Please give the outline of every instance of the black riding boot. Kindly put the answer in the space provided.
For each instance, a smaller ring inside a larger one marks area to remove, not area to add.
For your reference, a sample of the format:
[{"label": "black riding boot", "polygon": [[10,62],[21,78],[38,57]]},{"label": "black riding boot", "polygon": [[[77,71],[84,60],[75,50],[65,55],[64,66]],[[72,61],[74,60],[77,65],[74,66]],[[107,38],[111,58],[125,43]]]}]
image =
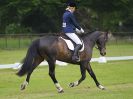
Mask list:
[{"label": "black riding boot", "polygon": [[72,60],[76,62],[80,60],[79,57],[78,53],[81,48],[81,45],[79,44],[77,44],[74,50],[74,53],[72,57]]}]

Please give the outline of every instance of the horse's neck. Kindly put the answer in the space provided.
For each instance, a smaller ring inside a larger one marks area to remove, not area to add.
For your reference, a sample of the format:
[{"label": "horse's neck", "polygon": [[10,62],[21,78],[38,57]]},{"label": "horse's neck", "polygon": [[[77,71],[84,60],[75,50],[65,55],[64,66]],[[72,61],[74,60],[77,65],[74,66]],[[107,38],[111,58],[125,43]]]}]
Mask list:
[{"label": "horse's neck", "polygon": [[96,41],[101,34],[99,31],[96,31],[90,34],[86,34],[84,38],[88,41],[86,42],[90,42],[90,46],[94,47],[94,46],[96,42]]}]

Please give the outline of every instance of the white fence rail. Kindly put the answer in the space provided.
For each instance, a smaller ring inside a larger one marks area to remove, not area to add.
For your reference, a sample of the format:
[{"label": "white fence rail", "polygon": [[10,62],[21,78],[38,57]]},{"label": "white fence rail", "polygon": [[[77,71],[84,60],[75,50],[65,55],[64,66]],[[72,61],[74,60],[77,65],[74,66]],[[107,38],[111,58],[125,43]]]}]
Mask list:
[{"label": "white fence rail", "polygon": [[[105,57],[93,58],[92,57],[91,62],[93,62],[106,63],[108,61],[113,61],[126,60],[133,60],[133,56],[122,56],[118,57]],[[0,65],[0,69],[5,69],[10,68],[17,69],[21,67],[21,64],[19,63],[16,63],[12,64],[4,64]],[[62,62],[58,61],[56,61],[56,64],[60,66],[67,66],[67,63]],[[46,61],[45,61],[41,63],[40,66],[47,66],[48,65]]]}]

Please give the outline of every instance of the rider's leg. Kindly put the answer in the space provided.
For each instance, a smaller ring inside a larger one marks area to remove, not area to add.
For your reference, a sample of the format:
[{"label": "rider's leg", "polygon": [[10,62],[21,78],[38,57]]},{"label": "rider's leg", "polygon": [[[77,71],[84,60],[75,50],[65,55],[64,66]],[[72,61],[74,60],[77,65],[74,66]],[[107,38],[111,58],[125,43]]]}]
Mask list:
[{"label": "rider's leg", "polygon": [[75,46],[73,57],[72,55],[72,60],[75,61],[79,61],[79,57],[78,53],[81,48],[82,44],[82,43],[78,36],[74,33],[66,33],[66,35],[76,43],[76,48]]},{"label": "rider's leg", "polygon": [[79,44],[77,44],[74,50],[74,55],[73,53],[72,60],[75,61],[80,61],[80,59],[78,53],[81,48],[81,45]]}]

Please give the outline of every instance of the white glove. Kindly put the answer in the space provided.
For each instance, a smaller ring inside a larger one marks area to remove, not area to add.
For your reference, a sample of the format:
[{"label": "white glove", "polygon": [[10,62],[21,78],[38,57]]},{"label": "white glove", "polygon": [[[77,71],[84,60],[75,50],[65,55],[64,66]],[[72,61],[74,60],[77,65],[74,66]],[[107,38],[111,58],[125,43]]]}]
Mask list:
[{"label": "white glove", "polygon": [[83,32],[85,31],[81,28],[80,30],[76,28],[76,32],[79,34],[85,33]]},{"label": "white glove", "polygon": [[80,29],[81,33],[84,33],[84,30],[82,28]]},{"label": "white glove", "polygon": [[80,30],[76,28],[76,30],[75,31],[79,34],[81,34],[81,30]]}]

